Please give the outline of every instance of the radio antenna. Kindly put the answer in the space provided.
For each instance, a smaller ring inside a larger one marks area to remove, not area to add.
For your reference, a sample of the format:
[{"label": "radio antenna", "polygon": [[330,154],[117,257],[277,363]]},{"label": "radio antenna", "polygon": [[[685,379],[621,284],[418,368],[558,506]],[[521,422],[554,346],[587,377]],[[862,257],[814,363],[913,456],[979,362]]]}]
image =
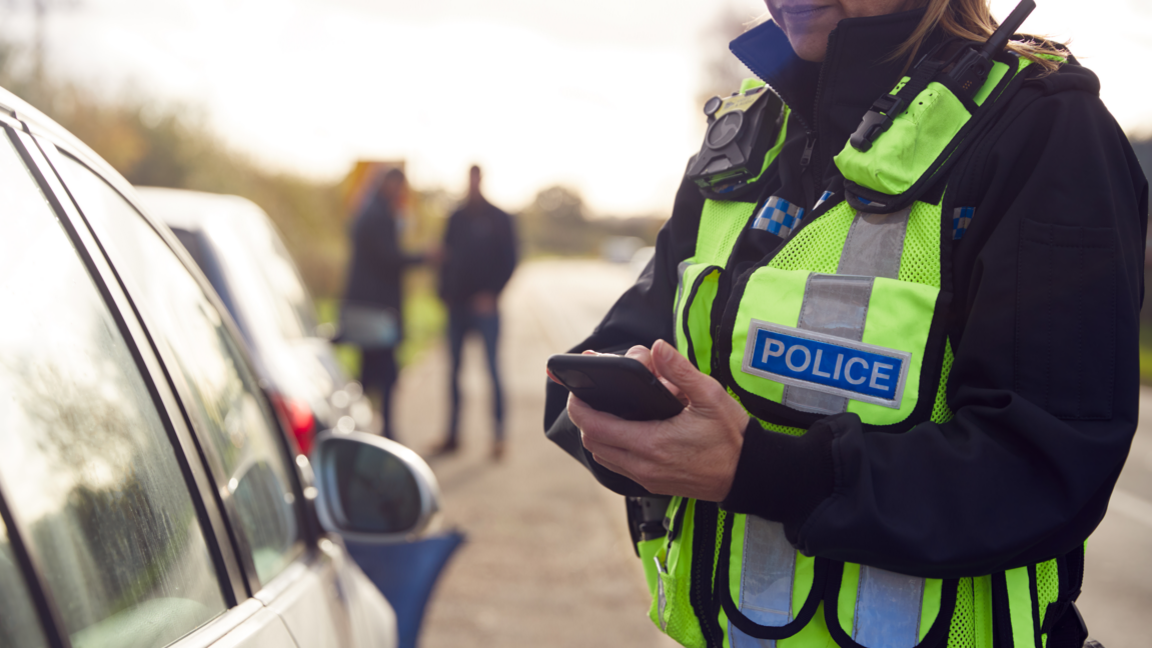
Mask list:
[{"label": "radio antenna", "polygon": [[981,49],[980,54],[983,58],[988,59],[992,57],[1004,48],[1011,37],[1036,7],[1034,0],[1022,0],[991,36]]}]

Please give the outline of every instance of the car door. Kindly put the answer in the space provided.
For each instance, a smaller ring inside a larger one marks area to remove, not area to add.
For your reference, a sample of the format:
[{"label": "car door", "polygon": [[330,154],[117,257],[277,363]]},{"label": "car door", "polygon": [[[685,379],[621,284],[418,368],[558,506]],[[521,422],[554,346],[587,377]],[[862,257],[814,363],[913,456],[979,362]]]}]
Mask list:
[{"label": "car door", "polygon": [[232,644],[258,647],[292,645],[283,622],[259,605],[238,604],[229,569],[231,551],[221,551],[212,505],[206,501],[199,463],[187,461],[188,431],[170,417],[171,392],[153,380],[156,358],[140,343],[144,338],[117,285],[108,283],[109,268],[68,216],[57,179],[49,174],[35,142],[16,121],[0,116],[0,293],[12,310],[0,322],[0,563],[0,646],[159,648],[168,645],[203,646],[230,635],[243,624],[256,641]]},{"label": "car door", "polygon": [[[196,439],[218,501],[229,523],[231,544],[237,556],[249,594],[281,618],[299,647],[388,645],[395,633],[391,609],[376,591],[366,591],[337,541],[320,537],[306,500],[316,491],[300,483],[288,442],[251,372],[230,320],[202,279],[194,277],[194,265],[181,257],[183,250],[164,230],[154,227],[109,181],[73,156],[53,150],[47,154],[90,227],[116,269],[166,367]],[[364,623],[362,609],[370,609],[373,619]]]}]

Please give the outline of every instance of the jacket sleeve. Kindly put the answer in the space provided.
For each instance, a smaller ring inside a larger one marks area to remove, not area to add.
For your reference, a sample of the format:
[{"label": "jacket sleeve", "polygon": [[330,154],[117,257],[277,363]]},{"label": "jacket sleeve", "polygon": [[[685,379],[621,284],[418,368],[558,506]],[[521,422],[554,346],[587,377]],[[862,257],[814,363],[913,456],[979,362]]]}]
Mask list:
[{"label": "jacket sleeve", "polygon": [[[693,254],[703,198],[692,184],[684,182],[677,195],[672,217],[662,228],[658,236],[655,255],[633,286],[621,296],[589,337],[568,352],[593,351],[623,353],[635,345],[651,346],[658,338],[671,342],[673,338],[673,301],[678,281],[678,263]],[[583,446],[579,430],[569,420],[566,409],[568,391],[561,386],[548,381],[547,385],[544,427],[547,437],[562,448],[588,469],[602,485],[619,494],[637,496],[650,494],[642,486],[598,464]]]},{"label": "jacket sleeve", "polygon": [[1103,517],[1136,428],[1139,387],[1137,342],[1148,202],[1148,186],[1123,133],[1092,91],[1062,88],[1070,77],[1058,73],[1042,89],[1044,93],[996,133],[982,164],[969,167],[984,189],[968,232],[953,247],[953,320],[948,330],[955,357],[945,394],[955,417],[945,424],[924,423],[901,435],[864,431],[856,415],[843,414],[821,420],[802,438],[749,429],[726,508],[783,522],[790,541],[806,553],[927,577],[948,578],[988,574],[1053,558],[1080,546]]}]

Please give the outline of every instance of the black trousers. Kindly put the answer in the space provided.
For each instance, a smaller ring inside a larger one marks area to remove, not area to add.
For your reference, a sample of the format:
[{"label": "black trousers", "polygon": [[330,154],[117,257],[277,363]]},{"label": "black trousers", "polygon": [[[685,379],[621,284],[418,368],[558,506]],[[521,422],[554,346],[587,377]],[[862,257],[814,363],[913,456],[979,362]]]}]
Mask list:
[{"label": "black trousers", "polygon": [[383,348],[381,349],[362,350],[361,357],[360,380],[366,392],[380,394],[381,400],[381,413],[383,420],[383,436],[390,439],[395,439],[395,432],[392,419],[393,410],[392,403],[392,395],[398,376],[398,369],[395,358],[394,348]]}]

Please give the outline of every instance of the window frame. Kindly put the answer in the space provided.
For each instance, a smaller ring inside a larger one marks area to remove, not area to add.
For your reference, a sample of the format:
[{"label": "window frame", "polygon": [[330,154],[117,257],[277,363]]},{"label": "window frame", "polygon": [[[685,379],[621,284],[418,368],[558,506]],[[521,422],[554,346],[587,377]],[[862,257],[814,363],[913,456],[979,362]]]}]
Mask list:
[{"label": "window frame", "polygon": [[[289,585],[296,572],[289,568],[266,583],[260,582],[243,535],[231,522],[237,518],[232,495],[227,486],[229,475],[213,475],[214,449],[196,428],[192,391],[179,370],[168,370],[178,365],[170,350],[156,343],[150,331],[157,330],[146,313],[138,308],[130,290],[120,279],[115,267],[115,259],[100,242],[79,205],[68,191],[60,171],[63,156],[68,156],[104,181],[129,204],[175,255],[196,282],[219,315],[234,344],[241,361],[252,376],[257,376],[243,336],[229,312],[195,262],[167,227],[158,224],[135,198],[132,186],[97,156],[83,147],[70,146],[44,133],[36,133],[34,137],[43,152],[45,161],[56,177],[69,205],[74,211],[73,218],[85,231],[90,243],[108,263],[109,270],[142,327],[143,339],[158,360],[156,378],[166,382],[175,396],[170,416],[180,419],[192,444],[182,449],[186,455],[198,459],[200,478],[205,480],[221,515],[212,527],[221,531],[217,542],[231,550],[232,562],[239,566],[244,587],[234,589],[237,602],[249,597],[265,599],[271,591],[280,591]],[[262,405],[281,429],[273,436],[286,468],[295,502],[293,506],[300,535],[296,543],[299,549],[293,561],[311,563],[315,557],[318,529],[311,501],[301,483],[296,457],[297,451],[283,432],[284,424],[262,385],[257,385]]]},{"label": "window frame", "polygon": [[[41,628],[48,643],[53,648],[70,646],[70,640],[61,630],[64,626],[53,598],[47,587],[37,556],[32,552],[24,541],[25,534],[22,526],[12,513],[0,483],[0,516],[5,526],[13,555],[19,565],[24,581],[40,621]],[[28,169],[34,181],[45,195],[55,216],[59,217],[55,201],[50,192],[45,191],[39,174],[30,160],[19,138],[20,130],[23,126],[9,111],[0,112],[0,136],[9,138],[22,162]],[[84,254],[78,252],[81,262],[91,275],[91,269]]]},{"label": "window frame", "polygon": [[[212,476],[199,439],[186,414],[187,391],[181,377],[166,369],[173,359],[164,357],[148,332],[146,317],[139,311],[56,169],[60,161],[56,156],[68,154],[115,189],[146,221],[175,253],[203,290],[208,284],[171,236],[148,217],[138,203],[125,195],[126,182],[110,167],[81,144],[69,139],[67,132],[47,131],[0,110],[0,137],[8,137],[43,195],[110,313],[134,361],[164,427],[201,527],[225,606],[222,613],[174,643],[173,647],[206,645],[227,634],[265,607],[257,595],[285,589],[301,572],[291,567],[268,583],[259,583],[249,554],[235,545],[236,534],[222,504],[229,494]],[[26,545],[27,533],[20,520],[14,516],[0,488],[0,517],[4,521],[14,556],[19,565],[48,644],[54,648],[70,648],[71,642],[45,578],[42,562],[34,547]],[[312,507],[299,478],[297,462],[284,434],[278,434],[278,446],[288,469],[300,534],[297,544],[302,546],[292,564],[315,562],[317,536]],[[250,372],[252,363],[230,317],[210,287],[204,291],[225,322]],[[263,406],[278,417],[262,388]]]},{"label": "window frame", "polygon": [[[44,196],[117,325],[163,423],[201,526],[226,607],[218,616],[171,644],[171,648],[192,648],[209,645],[244,624],[302,578],[325,557],[320,543],[327,535],[321,528],[315,511],[316,490],[310,482],[307,458],[299,453],[262,384],[258,385],[262,404],[280,427],[276,442],[287,469],[300,533],[300,550],[288,567],[265,584],[258,580],[250,553],[244,547],[227,511],[232,501],[226,485],[214,477],[205,450],[208,444],[192,424],[190,390],[174,364],[175,359],[153,339],[148,317],[140,310],[115,268],[113,259],[96,236],[58,171],[64,155],[70,156],[109,185],[132,206],[178,258],[216,308],[250,374],[256,376],[245,340],[223,303],[177,239],[136,201],[130,184],[92,150],[55,123],[31,120],[0,103],[0,137],[8,137]],[[26,530],[12,515],[0,486],[0,517],[6,526],[14,557],[18,561],[47,641],[54,648],[72,648],[36,552],[25,544]]]},{"label": "window frame", "polygon": [[[45,197],[52,217],[56,219],[76,253],[80,263],[109,312],[144,384],[171,446],[202,531],[225,607],[219,616],[200,627],[208,627],[238,604],[234,588],[224,580],[226,559],[217,546],[211,508],[205,506],[204,490],[196,474],[196,465],[186,460],[181,431],[170,414],[171,397],[155,379],[156,360],[138,343],[142,332],[138,322],[128,315],[127,300],[117,284],[108,281],[109,268],[103,256],[92,253],[91,239],[85,237],[86,230],[76,228],[69,209],[71,205],[56,176],[48,165],[38,144],[24,123],[0,113],[0,136],[9,138],[37,187]],[[4,493],[0,491],[0,507],[14,555],[18,560],[48,643],[53,647],[68,648],[71,643],[52,593],[44,576],[43,563],[38,550],[25,542],[27,530],[8,504]]]}]

